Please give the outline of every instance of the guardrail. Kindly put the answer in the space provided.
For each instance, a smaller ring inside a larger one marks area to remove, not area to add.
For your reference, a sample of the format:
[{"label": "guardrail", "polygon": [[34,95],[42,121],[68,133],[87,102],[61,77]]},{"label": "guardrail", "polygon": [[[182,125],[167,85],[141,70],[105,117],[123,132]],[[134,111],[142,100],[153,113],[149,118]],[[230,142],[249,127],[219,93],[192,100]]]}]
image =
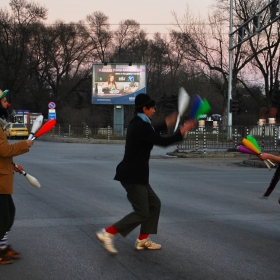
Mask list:
[{"label": "guardrail", "polygon": [[[261,149],[268,152],[279,151],[280,147],[278,144],[279,129],[279,125],[275,124],[265,124],[261,126],[233,126],[231,127],[219,125],[214,127],[203,127],[199,126],[185,135],[184,140],[177,145],[178,151],[190,150],[194,150],[219,149],[236,149],[241,143],[242,139],[250,134],[254,136],[258,142]],[[123,129],[123,125],[106,126],[92,125],[81,126],[76,125],[56,124],[52,131],[45,135],[44,138],[60,140],[60,139],[71,138],[81,138],[86,140],[93,139],[120,140],[124,140],[126,135],[126,129]],[[232,138],[229,140],[228,133],[230,128]],[[124,135],[119,135],[121,130]]]}]

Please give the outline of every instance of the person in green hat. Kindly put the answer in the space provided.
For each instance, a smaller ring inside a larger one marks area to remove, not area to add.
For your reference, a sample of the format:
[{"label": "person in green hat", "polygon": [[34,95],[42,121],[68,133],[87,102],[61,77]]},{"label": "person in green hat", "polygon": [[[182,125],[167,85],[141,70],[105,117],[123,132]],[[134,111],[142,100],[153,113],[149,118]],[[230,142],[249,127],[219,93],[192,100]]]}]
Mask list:
[{"label": "person in green hat", "polygon": [[8,116],[7,109],[8,107],[9,109],[10,105],[7,100],[6,97],[9,91],[9,90],[2,91],[0,88],[0,99],[2,104],[2,99],[4,103],[5,102],[4,106],[0,105],[0,118],[4,120],[6,120]]},{"label": "person in green hat", "polygon": [[[23,140],[10,145],[1,125],[0,132],[0,242],[1,246],[0,251],[0,264],[11,264],[15,258],[19,258],[20,254],[13,250],[11,246],[7,244],[7,232],[10,231],[14,221],[15,213],[15,206],[13,202],[12,196],[13,190],[13,177],[14,171],[22,173],[23,169],[20,165],[16,165],[13,161],[13,157],[26,153],[33,144],[33,140]],[[7,90],[4,91],[0,90],[0,117],[7,118],[7,108],[10,107],[6,97],[9,91]]]}]

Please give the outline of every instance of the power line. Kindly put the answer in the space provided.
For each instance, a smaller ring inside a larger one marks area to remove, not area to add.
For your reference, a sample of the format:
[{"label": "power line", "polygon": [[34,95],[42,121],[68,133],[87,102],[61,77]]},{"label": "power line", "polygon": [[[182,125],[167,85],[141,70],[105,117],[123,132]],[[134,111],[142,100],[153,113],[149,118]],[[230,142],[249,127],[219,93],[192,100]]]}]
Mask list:
[{"label": "power line", "polygon": [[[209,23],[179,23],[181,24],[173,23],[137,23],[135,24],[127,24],[130,25],[135,25],[144,26],[142,25],[149,26],[201,26],[205,25],[210,26],[215,24]],[[71,22],[69,23],[60,22],[56,23],[43,23],[46,25],[60,25],[58,24],[73,25],[78,24],[80,23]],[[105,23],[103,24],[96,24],[99,25],[112,25],[117,26],[122,24],[124,23]],[[87,25],[85,26],[92,25],[89,23],[85,23],[82,25]],[[229,26],[226,24],[219,24],[223,26]]]}]

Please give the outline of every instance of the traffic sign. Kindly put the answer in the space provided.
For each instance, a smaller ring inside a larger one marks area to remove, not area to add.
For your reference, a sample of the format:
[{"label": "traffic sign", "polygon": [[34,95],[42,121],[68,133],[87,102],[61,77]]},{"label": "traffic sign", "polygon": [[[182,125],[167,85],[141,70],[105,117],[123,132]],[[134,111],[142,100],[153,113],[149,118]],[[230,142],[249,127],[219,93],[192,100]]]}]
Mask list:
[{"label": "traffic sign", "polygon": [[48,104],[48,108],[51,109],[55,109],[56,107],[56,103],[54,102],[49,102]]},{"label": "traffic sign", "polygon": [[56,119],[56,110],[54,109],[49,109],[48,118],[49,120]]}]

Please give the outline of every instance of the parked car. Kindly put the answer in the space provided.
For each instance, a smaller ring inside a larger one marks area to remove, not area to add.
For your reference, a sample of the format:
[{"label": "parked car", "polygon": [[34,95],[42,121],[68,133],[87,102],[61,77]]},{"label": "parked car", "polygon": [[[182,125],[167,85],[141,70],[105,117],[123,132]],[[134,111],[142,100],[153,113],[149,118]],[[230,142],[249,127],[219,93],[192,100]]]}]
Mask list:
[{"label": "parked car", "polygon": [[17,138],[25,138],[27,139],[29,135],[29,132],[25,124],[21,123],[7,123],[4,127],[4,132],[6,135],[8,139],[10,139],[14,137]]}]

